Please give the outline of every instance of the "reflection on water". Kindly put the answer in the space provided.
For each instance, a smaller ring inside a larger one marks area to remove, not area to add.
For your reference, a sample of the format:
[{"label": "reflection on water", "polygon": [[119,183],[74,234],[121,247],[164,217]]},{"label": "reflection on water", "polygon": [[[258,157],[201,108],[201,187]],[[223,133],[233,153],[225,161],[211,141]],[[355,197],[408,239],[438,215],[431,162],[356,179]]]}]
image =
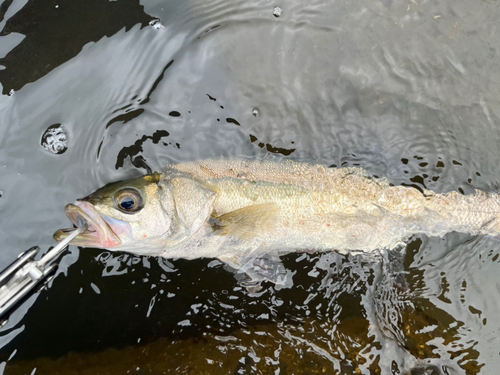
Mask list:
[{"label": "reflection on water", "polygon": [[[37,373],[78,373],[83,365],[84,373],[122,373],[139,369],[147,373],[210,372],[217,368],[225,373],[331,373],[333,369],[340,373],[386,373],[405,369],[437,371],[441,373],[478,373],[483,364],[478,362],[477,333],[473,331],[476,309],[462,315],[463,321],[457,320],[437,303],[431,292],[423,288],[426,268],[413,268],[422,258],[429,245],[418,239],[409,244],[409,259],[402,259],[400,252],[389,252],[389,257],[331,253],[298,254],[285,257],[285,264],[294,274],[294,287],[277,291],[270,282],[258,293],[250,294],[216,261],[172,261],[105,252],[85,257],[85,265],[75,264],[69,271],[67,280],[56,282],[46,294],[47,299],[38,301],[25,322],[30,337],[19,335],[17,341],[4,348],[9,355],[16,348],[26,348],[15,355],[21,360],[9,362],[8,373],[26,373],[37,367]],[[448,284],[448,291],[441,290],[437,299],[454,298]],[[466,307],[465,288],[461,287],[458,306]],[[60,335],[65,337],[65,348],[60,348]],[[445,241],[454,243],[448,236]]]},{"label": "reflection on water", "polygon": [[[348,2],[291,0],[280,4],[265,0],[245,1],[100,1],[84,2],[13,0],[1,4],[0,81],[4,95],[0,97],[0,266],[5,267],[18,253],[36,244],[47,250],[54,229],[67,226],[64,205],[109,182],[160,169],[166,163],[212,157],[290,158],[333,166],[361,166],[374,176],[386,176],[393,184],[444,192],[498,191],[500,168],[498,148],[499,140],[498,4],[491,2],[405,2],[358,0]],[[73,248],[64,254],[58,274],[47,290],[29,299],[0,330],[0,368],[7,374],[48,374],[199,373],[256,374],[260,373],[419,374],[491,374],[499,367],[499,240],[451,233],[443,238],[414,237],[393,251],[383,250],[374,254],[340,253],[289,254],[283,260],[294,281],[289,289],[265,283],[262,290],[250,294],[219,262],[207,258],[193,261],[161,259]],[[43,134],[55,124],[67,133],[65,153],[49,153],[42,145]]]},{"label": "reflection on water", "polygon": [[17,91],[30,82],[34,82],[65,62],[76,56],[87,43],[96,42],[105,36],[111,36],[123,28],[129,29],[135,24],[147,25],[153,18],[143,12],[143,7],[135,0],[106,1],[100,0],[91,0],[84,3],[74,3],[56,0],[28,1],[25,6],[23,1],[7,1],[2,4],[7,10],[8,19],[2,25],[1,37],[10,37],[16,34],[20,34],[24,36],[21,42],[0,59],[0,64],[5,65],[5,70],[0,71],[0,81],[3,87],[4,94],[13,90]]}]

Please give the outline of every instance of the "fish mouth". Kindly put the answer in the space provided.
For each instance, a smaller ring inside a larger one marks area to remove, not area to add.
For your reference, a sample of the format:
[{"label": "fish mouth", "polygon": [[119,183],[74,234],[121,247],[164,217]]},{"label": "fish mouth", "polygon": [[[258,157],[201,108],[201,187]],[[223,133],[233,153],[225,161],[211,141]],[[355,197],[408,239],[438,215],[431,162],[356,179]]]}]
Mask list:
[{"label": "fish mouth", "polygon": [[[82,247],[112,248],[121,245],[122,241],[101,214],[95,210],[92,204],[81,201],[77,201],[73,204],[68,204],[65,208],[66,214],[76,227],[86,223],[88,224],[87,229],[72,240],[70,244]],[[59,229],[53,236],[55,240],[60,241],[64,240],[75,228]]]}]

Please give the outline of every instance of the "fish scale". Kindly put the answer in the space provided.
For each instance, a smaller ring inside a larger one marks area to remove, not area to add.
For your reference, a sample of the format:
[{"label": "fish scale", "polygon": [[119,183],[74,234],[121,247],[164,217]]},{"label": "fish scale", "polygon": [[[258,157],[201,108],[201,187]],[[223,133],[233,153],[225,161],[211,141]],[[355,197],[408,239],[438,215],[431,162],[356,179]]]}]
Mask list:
[{"label": "fish scale", "polygon": [[[391,186],[386,178],[373,178],[359,167],[335,168],[291,161],[235,159],[205,160],[170,165],[161,173],[108,185],[67,208],[68,216],[75,221],[82,217],[89,218],[102,217],[89,225],[96,233],[85,233],[74,240],[77,245],[128,251],[138,254],[186,258],[215,257],[234,265],[239,263],[236,259],[263,254],[280,254],[293,251],[320,250],[356,250],[371,251],[383,248],[389,248],[415,234],[441,236],[452,231],[499,236],[500,199],[498,194],[481,192],[466,196],[455,192],[441,194],[400,186]],[[145,202],[135,212],[124,212],[117,207],[120,195],[124,190]],[[61,239],[68,234],[60,231],[55,234]],[[110,243],[116,244],[112,249],[105,246]]]},{"label": "fish scale", "polygon": [[[217,186],[222,197],[217,201],[217,212],[223,213],[243,207],[251,202],[246,201],[237,193],[241,188],[236,184],[229,186],[225,182],[236,179],[261,183],[252,187],[254,195],[261,197],[259,202],[278,202],[284,215],[297,215],[296,220],[310,219],[309,211],[319,215],[330,214],[327,221],[348,231],[353,225],[345,225],[346,217],[353,216],[376,229],[380,229],[376,222],[385,214],[390,221],[396,221],[411,226],[412,230],[404,230],[408,235],[420,233],[432,236],[440,236],[450,231],[468,232],[472,234],[483,233],[497,236],[499,232],[498,217],[500,210],[500,200],[497,194],[478,191],[473,195],[465,196],[456,192],[437,194],[431,191],[421,192],[411,187],[391,186],[385,178],[379,179],[372,178],[361,168],[350,167],[333,169],[320,165],[314,165],[289,161],[282,162],[236,159],[199,161],[171,166],[177,170],[188,173],[201,182],[208,178],[213,186]],[[380,241],[372,241],[365,250],[388,247],[402,239],[382,235]],[[294,194],[298,195],[303,194],[309,196],[306,201],[284,199],[290,191],[290,185]],[[234,196],[228,195],[231,190]]]}]

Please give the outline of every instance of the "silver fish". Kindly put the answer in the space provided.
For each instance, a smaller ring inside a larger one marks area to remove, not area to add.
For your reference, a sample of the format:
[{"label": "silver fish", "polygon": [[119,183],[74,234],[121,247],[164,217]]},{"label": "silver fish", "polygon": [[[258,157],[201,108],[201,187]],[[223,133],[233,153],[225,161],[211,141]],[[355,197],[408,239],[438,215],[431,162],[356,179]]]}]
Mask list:
[{"label": "silver fish", "polygon": [[[467,196],[454,192],[439,194],[427,190],[422,193],[414,188],[390,185],[386,179],[371,178],[362,168],[345,168],[333,169],[325,166],[287,161],[280,162],[239,159],[206,160],[170,165],[163,172],[107,185],[86,197],[66,206],[66,212],[71,221],[77,225],[84,221],[90,222],[89,228],[73,240],[73,245],[131,252],[136,254],[191,259],[203,257],[217,258],[236,268],[241,267],[245,259],[264,254],[275,258],[285,253],[299,251],[338,250],[360,250],[368,252],[378,249],[390,248],[413,235],[441,236],[452,231],[498,236],[500,229],[499,217],[500,209],[500,195],[478,191]],[[72,229],[61,229],[53,235],[56,240],[63,240]]]}]

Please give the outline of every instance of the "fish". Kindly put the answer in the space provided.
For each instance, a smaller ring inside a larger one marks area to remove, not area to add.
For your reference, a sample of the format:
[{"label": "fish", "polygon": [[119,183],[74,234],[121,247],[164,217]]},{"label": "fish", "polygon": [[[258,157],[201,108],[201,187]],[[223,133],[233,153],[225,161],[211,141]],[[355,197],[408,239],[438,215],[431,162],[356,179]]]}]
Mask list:
[{"label": "fish", "polygon": [[[72,245],[169,258],[216,258],[235,269],[242,268],[248,260],[259,258],[279,263],[279,256],[292,252],[309,251],[359,251],[368,252],[393,247],[417,234],[441,237],[452,231],[474,234],[483,234],[498,237],[500,230],[500,195],[477,190],[474,194],[464,195],[454,191],[442,194],[427,190],[420,191],[412,187],[394,186],[385,178],[375,178],[359,167],[330,168],[324,165],[303,163],[290,160],[279,161],[233,158],[201,160],[168,165],[164,170],[128,180],[111,183],[65,207],[66,214],[75,226],[89,222],[89,227],[72,241]],[[74,229],[59,229],[53,237],[60,242]]]}]

